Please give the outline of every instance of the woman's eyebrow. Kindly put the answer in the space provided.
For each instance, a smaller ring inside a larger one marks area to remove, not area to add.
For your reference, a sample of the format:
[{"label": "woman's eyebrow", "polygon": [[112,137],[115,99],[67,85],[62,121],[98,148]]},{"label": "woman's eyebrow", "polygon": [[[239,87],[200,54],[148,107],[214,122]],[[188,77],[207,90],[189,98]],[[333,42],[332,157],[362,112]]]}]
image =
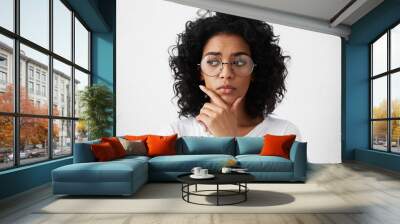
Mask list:
[{"label": "woman's eyebrow", "polygon": [[[231,56],[245,55],[250,56],[248,53],[244,52],[234,52],[236,53],[232,53]],[[212,55],[221,55],[221,53],[219,52],[208,52],[203,56]]]}]

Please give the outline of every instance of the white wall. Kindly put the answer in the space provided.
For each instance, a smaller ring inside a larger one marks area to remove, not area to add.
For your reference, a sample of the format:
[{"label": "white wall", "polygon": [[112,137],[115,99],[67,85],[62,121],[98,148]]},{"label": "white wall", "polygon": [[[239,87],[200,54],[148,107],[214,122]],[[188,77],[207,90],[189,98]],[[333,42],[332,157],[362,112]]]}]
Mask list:
[{"label": "white wall", "polygon": [[[178,119],[176,100],[171,101],[173,94],[173,83],[172,74],[168,65],[168,47],[175,44],[176,35],[182,32],[186,21],[195,19],[197,8],[177,4],[161,0],[134,1],[126,0],[117,0],[117,75],[116,79],[117,97],[117,135],[157,133],[172,121]],[[299,127],[304,141],[308,141],[308,160],[313,163],[336,163],[341,162],[340,131],[341,89],[341,43],[339,37],[273,24],[274,33],[280,36],[280,45],[286,54],[290,55],[291,59],[288,65],[287,93],[283,101],[274,112],[281,117],[291,121]]]}]

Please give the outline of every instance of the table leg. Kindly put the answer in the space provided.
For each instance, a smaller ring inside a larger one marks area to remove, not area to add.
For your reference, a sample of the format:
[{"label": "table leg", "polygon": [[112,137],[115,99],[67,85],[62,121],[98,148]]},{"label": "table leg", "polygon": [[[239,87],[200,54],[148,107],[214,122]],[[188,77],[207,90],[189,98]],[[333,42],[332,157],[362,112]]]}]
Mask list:
[{"label": "table leg", "polygon": [[197,192],[197,184],[195,184],[195,192]]},{"label": "table leg", "polygon": [[219,206],[219,184],[217,184],[217,206]]}]

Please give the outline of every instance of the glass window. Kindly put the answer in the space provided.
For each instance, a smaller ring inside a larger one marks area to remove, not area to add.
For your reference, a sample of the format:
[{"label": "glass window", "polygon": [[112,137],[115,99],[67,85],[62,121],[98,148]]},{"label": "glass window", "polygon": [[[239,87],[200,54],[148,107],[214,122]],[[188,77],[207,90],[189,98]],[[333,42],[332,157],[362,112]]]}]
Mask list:
[{"label": "glass window", "polygon": [[372,55],[372,60],[373,76],[380,74],[387,71],[387,34],[384,34],[383,36],[379,38],[376,42],[373,43],[372,47],[373,57]]},{"label": "glass window", "polygon": [[49,159],[48,146],[48,119],[39,118],[21,117],[20,120],[20,153],[19,151],[20,157],[20,163],[23,164],[34,163],[40,161]]},{"label": "glass window", "polygon": [[14,0],[1,0],[0,3],[0,7],[1,11],[0,16],[0,26],[11,31],[14,31],[13,25],[14,26],[13,22],[14,12],[14,8],[13,4]]},{"label": "glass window", "polygon": [[396,73],[391,75],[391,117],[394,118],[400,118],[400,72]]},{"label": "glass window", "polygon": [[391,123],[391,151],[396,153],[400,153],[400,120],[392,120]]},{"label": "glass window", "polygon": [[32,80],[34,79],[34,75],[33,68],[32,66],[29,66],[29,72],[28,70],[29,75],[29,79],[33,79]]},{"label": "glass window", "polygon": [[79,20],[75,17],[75,63],[86,69],[89,69],[89,33]]},{"label": "glass window", "polygon": [[13,166],[14,162],[13,141],[14,134],[13,133],[13,117],[9,116],[1,116],[0,114],[0,126],[1,124],[0,133],[0,170],[8,168]]},{"label": "glass window", "polygon": [[[72,155],[74,139],[87,140],[86,124],[75,122],[74,116],[80,116],[79,99],[79,93],[89,84],[90,52],[90,33],[80,21],[73,16],[74,12],[68,5],[68,1],[60,0],[0,0],[0,112],[7,112],[11,114],[0,114],[0,170],[11,168],[47,160],[53,156],[54,158]],[[14,37],[20,44],[17,54],[19,61],[15,62],[14,47]],[[2,32],[6,29],[15,34],[14,29],[20,31],[19,35],[14,35],[10,38]],[[70,63],[61,62],[52,57],[53,53],[60,56]],[[20,94],[15,94],[15,77],[19,82]],[[19,3],[19,18],[15,17],[15,2]],[[16,62],[19,66],[19,74],[15,74],[14,69]],[[19,121],[18,127],[13,127],[15,121]],[[49,106],[53,107],[52,114],[49,114]],[[20,109],[19,113],[14,112],[15,107]],[[52,74],[48,73],[52,64]],[[53,105],[50,105],[50,97],[52,97]],[[18,100],[13,97],[16,95],[20,96]],[[50,19],[50,10],[52,10],[52,16]],[[15,19],[20,23],[14,24]],[[72,76],[75,71],[76,79]],[[49,133],[49,126],[53,131]],[[13,145],[15,141],[20,145]],[[14,157],[21,157],[16,161]],[[54,44],[51,50],[50,43]],[[15,100],[19,105],[14,105]],[[33,115],[41,115],[40,118]],[[73,133],[79,129],[79,133]],[[76,115],[72,112],[77,110]],[[74,48],[71,42],[75,43]],[[52,79],[52,86],[49,85]],[[15,129],[19,130],[14,134]],[[51,65],[48,60],[52,60]],[[77,104],[73,104],[74,99]]]},{"label": "glass window", "polygon": [[88,130],[86,122],[83,120],[77,120],[79,121],[75,121],[75,142],[83,142],[88,140]]},{"label": "glass window", "polygon": [[48,49],[49,43],[49,0],[20,0],[20,32],[22,36],[39,45],[47,49]]},{"label": "glass window", "polygon": [[[48,97],[43,97],[49,94],[43,94],[40,83],[41,71],[48,75],[48,56],[31,48],[21,44],[20,75],[21,84],[20,87],[20,105],[21,113],[30,114],[37,114],[44,115],[48,114]],[[36,79],[38,79],[36,83],[36,87],[35,94],[30,95],[26,88],[26,68],[27,61],[29,61],[30,65],[35,68],[37,76]],[[33,105],[30,103],[29,99],[34,99],[39,100],[39,99],[43,102],[38,105]],[[44,86],[48,86],[48,81],[46,81]],[[24,55],[24,57],[21,56]]]},{"label": "glass window", "polygon": [[80,117],[81,112],[80,101],[80,95],[83,90],[89,85],[89,75],[80,71],[81,70],[75,69],[75,117]]},{"label": "glass window", "polygon": [[29,81],[28,84],[29,94],[33,94],[34,92],[34,85],[32,81]]},{"label": "glass window", "polygon": [[373,121],[372,124],[372,131],[373,149],[384,151],[387,151],[387,121]]},{"label": "glass window", "polygon": [[72,93],[71,89],[65,89],[64,87],[65,83],[72,83],[71,68],[71,66],[65,64],[55,59],[53,61],[53,74],[54,80],[53,89],[54,93],[53,97],[54,97],[53,103],[58,103],[58,95],[59,95],[58,91],[60,88],[60,93],[62,94],[61,98],[62,102],[64,100],[62,96],[64,95],[69,96],[68,102],[66,106],[66,110],[62,114],[58,105],[53,105],[53,114],[55,115],[59,115],[65,117],[72,117],[72,97],[69,97],[73,94]]},{"label": "glass window", "polygon": [[0,67],[7,68],[7,55],[0,53]]},{"label": "glass window", "polygon": [[13,59],[13,40],[4,36],[0,34],[0,91],[0,112],[14,112],[14,83],[12,82],[13,70],[13,66],[8,66],[9,62],[7,58]]},{"label": "glass window", "polygon": [[53,44],[54,52],[60,55],[69,60],[71,60],[71,53],[72,47],[71,43],[72,33],[72,22],[71,24],[72,12],[59,0],[53,0],[53,19],[54,17],[53,26],[53,37],[54,39]]},{"label": "glass window", "polygon": [[373,80],[373,90],[372,88],[373,94],[373,100],[372,98],[373,104],[373,117],[371,117],[375,119],[378,118],[387,118],[387,77],[385,76]]},{"label": "glass window", "polygon": [[395,69],[400,67],[400,24],[391,30],[391,69]]},{"label": "glass window", "polygon": [[72,153],[72,120],[65,120],[57,119],[53,121],[53,156],[56,157],[64,156],[73,154]]}]

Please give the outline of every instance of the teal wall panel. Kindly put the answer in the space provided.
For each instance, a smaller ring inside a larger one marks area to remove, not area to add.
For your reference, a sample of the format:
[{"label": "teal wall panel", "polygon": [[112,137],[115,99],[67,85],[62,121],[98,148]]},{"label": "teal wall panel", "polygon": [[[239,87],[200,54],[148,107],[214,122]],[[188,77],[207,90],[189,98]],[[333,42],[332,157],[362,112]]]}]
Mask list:
[{"label": "teal wall panel", "polygon": [[[348,41],[343,40],[343,52],[344,80],[342,88],[346,88],[341,92],[345,94],[342,104],[342,120],[342,135],[343,133],[342,156],[342,160],[355,160],[364,162],[385,168],[395,170],[399,170],[400,162],[397,155],[392,154],[376,152],[369,149],[370,135],[370,124],[369,120],[370,112],[370,87],[369,78],[370,74],[369,67],[369,44],[384,32],[395,24],[400,23],[400,0],[386,0],[354,24],[351,28],[351,34]],[[393,161],[398,161],[396,166]]]}]

